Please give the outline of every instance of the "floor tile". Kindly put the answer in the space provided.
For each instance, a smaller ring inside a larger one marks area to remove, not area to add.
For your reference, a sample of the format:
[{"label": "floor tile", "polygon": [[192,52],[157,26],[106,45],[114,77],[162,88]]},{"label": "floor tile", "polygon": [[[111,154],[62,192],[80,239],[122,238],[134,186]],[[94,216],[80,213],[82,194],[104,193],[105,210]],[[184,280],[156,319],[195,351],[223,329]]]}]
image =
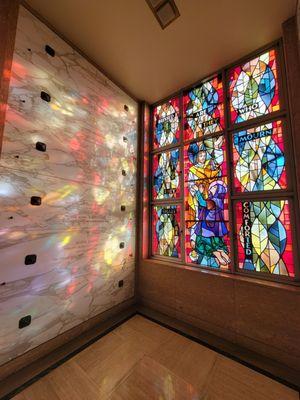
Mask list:
[{"label": "floor tile", "polygon": [[137,348],[140,347],[144,354],[149,354],[159,347],[162,344],[158,340],[154,338],[150,338],[150,337],[141,332],[131,328],[129,324],[123,324],[114,330],[114,333],[118,336],[122,338],[122,342],[130,343]]},{"label": "floor tile", "polygon": [[24,397],[23,393],[21,393],[17,394],[17,395],[13,397],[13,400],[26,400],[25,395]]},{"label": "floor tile", "polygon": [[169,370],[150,358],[145,356],[136,366],[126,380],[121,383],[111,395],[110,400],[192,400],[200,400],[201,398],[194,387],[189,383],[178,377]]},{"label": "floor tile", "polygon": [[217,359],[217,353],[180,335],[174,335],[169,342],[162,345],[150,355],[150,357],[177,375],[193,385],[200,390],[202,389]]},{"label": "floor tile", "polygon": [[81,352],[76,355],[73,360],[79,364],[83,370],[88,371],[93,370],[91,369],[96,368],[99,362],[104,363],[107,358],[110,357],[113,352],[117,351],[124,342],[124,341],[120,336],[115,334],[115,332],[111,332],[104,336]]},{"label": "floor tile", "polygon": [[132,318],[126,322],[127,326],[136,331],[142,334],[152,340],[162,344],[168,341],[172,337],[176,334],[169,330],[139,315],[137,315]]},{"label": "floor tile", "polygon": [[76,362],[72,360],[70,360],[58,368],[52,371],[45,379],[60,400],[104,400],[105,396],[84,370],[78,366]]},{"label": "floor tile", "polygon": [[43,377],[43,378],[34,383],[19,394],[23,396],[21,398],[15,396],[13,400],[60,400],[60,397],[57,395],[49,382],[46,377]]},{"label": "floor tile", "polygon": [[104,359],[96,357],[93,363],[87,364],[85,359],[83,363],[82,363],[80,358],[77,358],[75,362],[85,371],[101,393],[109,394],[130,372],[136,363],[144,356],[145,352],[140,346],[129,341],[125,341],[115,348],[111,350],[110,354],[107,354]]},{"label": "floor tile", "polygon": [[219,356],[206,387],[205,394],[206,392],[205,400],[242,400],[298,400],[299,398],[297,392],[261,374],[223,356]]},{"label": "floor tile", "polygon": [[219,354],[203,346],[159,325],[141,316],[137,315],[118,327],[36,382],[14,397],[14,400],[299,400],[299,393],[241,364]]}]

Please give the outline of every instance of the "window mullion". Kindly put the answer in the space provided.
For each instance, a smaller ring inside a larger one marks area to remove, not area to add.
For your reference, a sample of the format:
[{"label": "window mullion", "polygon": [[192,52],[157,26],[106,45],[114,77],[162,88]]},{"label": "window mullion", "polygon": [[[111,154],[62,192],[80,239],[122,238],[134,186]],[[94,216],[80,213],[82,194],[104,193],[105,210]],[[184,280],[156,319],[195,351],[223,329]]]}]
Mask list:
[{"label": "window mullion", "polygon": [[223,77],[224,103],[225,130],[224,135],[225,135],[226,151],[227,175],[228,199],[228,210],[229,220],[228,222],[229,226],[230,248],[231,253],[230,257],[231,259],[230,266],[230,270],[233,274],[235,271],[235,267],[237,259],[237,255],[235,242],[234,227],[234,213],[232,201],[233,188],[234,176],[233,178],[234,172],[232,166],[233,166],[230,135],[229,131],[230,123],[229,95],[229,87],[228,80],[227,71],[223,71]]},{"label": "window mullion", "polygon": [[240,200],[244,201],[249,200],[249,201],[253,200],[257,200],[276,199],[284,197],[285,198],[292,198],[294,197],[294,193],[290,190],[278,189],[279,190],[267,191],[246,192],[236,193],[230,197],[235,201]]},{"label": "window mullion", "polygon": [[183,91],[180,94],[180,171],[181,169],[180,177],[181,199],[181,252],[182,250],[181,257],[183,263],[187,262],[186,261],[185,240],[185,185],[185,181],[184,158],[184,122],[183,99]]}]

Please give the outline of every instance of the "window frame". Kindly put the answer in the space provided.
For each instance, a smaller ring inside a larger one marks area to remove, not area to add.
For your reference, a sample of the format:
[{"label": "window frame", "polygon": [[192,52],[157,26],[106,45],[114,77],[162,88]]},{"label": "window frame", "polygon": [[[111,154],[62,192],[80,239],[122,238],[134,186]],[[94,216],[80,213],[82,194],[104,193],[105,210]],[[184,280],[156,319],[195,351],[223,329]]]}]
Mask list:
[{"label": "window frame", "polygon": [[[294,277],[280,275],[255,271],[241,270],[238,266],[238,237],[235,210],[235,204],[239,201],[255,201],[282,200],[289,199],[290,220],[295,222],[297,199],[295,165],[292,148],[293,141],[291,127],[290,113],[287,92],[287,87],[282,39],[278,39],[262,47],[217,71],[209,75],[157,102],[153,103],[150,107],[149,165],[148,169],[149,173],[148,185],[149,201],[148,205],[149,209],[148,258],[173,263],[180,267],[222,274],[236,275],[258,279],[295,284],[299,282],[300,275],[299,266],[298,244],[299,230],[298,224],[291,224],[291,229],[293,249],[293,257],[295,273]],[[228,219],[230,255],[231,261],[228,270],[220,269],[198,265],[186,261],[185,234],[186,236],[184,182],[184,147],[188,144],[224,135],[225,143],[228,196]],[[282,123],[287,184],[287,188],[272,191],[238,192],[234,190],[233,152],[232,147],[234,133],[280,120]],[[230,98],[229,75],[231,69],[253,59],[268,51],[275,49],[278,77],[277,75],[280,110],[239,123],[232,123],[230,113]],[[214,78],[217,75],[221,75],[222,79],[224,99],[224,129],[216,133],[204,135],[190,140],[184,140],[184,118],[183,99],[185,93]],[[181,257],[178,258],[154,254],[152,243],[153,234],[152,223],[153,207],[157,205],[180,205],[181,214],[180,219],[180,235]],[[153,200],[153,183],[153,155],[179,148],[180,176],[180,197],[176,198]],[[176,97],[179,99],[179,111],[180,137],[177,143],[165,146],[154,148],[153,112],[156,107]]]}]

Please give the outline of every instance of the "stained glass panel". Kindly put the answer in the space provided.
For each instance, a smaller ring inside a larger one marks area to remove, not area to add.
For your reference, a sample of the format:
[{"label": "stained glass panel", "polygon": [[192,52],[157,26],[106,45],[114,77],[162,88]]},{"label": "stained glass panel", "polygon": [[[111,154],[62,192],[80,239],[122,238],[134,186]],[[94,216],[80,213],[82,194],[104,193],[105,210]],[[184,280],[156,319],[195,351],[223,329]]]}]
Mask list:
[{"label": "stained glass panel", "polygon": [[280,110],[278,88],[278,74],[276,62],[276,55],[275,50],[271,50],[252,60],[231,70],[229,76],[230,100],[230,110],[232,123],[239,123],[245,121],[276,111]]},{"label": "stained glass panel", "polygon": [[154,108],[153,117],[154,141],[154,148],[160,147],[177,143],[179,140],[180,125],[179,120],[179,100],[180,99],[176,98]]},{"label": "stained glass panel", "polygon": [[157,206],[153,207],[153,253],[159,255],[180,258],[180,207],[176,205],[170,205],[168,206]]},{"label": "stained glass panel", "polygon": [[285,159],[282,133],[282,121],[275,122],[266,124],[261,126],[238,132],[233,135],[233,153],[235,180],[235,187],[238,192],[256,191],[280,189],[287,189]]},{"label": "stained glass panel", "polygon": [[224,136],[218,136],[220,137],[205,139],[205,140],[190,144],[185,146],[184,151],[185,190],[186,213],[185,220],[194,220],[198,219],[198,215],[197,208],[202,196],[206,202],[212,196],[212,191],[215,191],[218,185],[217,192],[224,192],[224,208],[228,214],[227,199],[227,188],[225,142]]},{"label": "stained glass panel", "polygon": [[184,136],[185,140],[201,137],[201,136],[221,131],[224,127],[224,116],[223,93],[222,74],[213,79],[200,85],[200,86],[187,93],[184,97]]},{"label": "stained glass panel", "polygon": [[180,169],[179,158],[179,149],[174,150],[165,152],[153,155],[153,199],[175,198],[180,195],[179,176]]},{"label": "stained glass panel", "polygon": [[254,271],[294,277],[294,268],[292,252],[291,226],[289,204],[287,200],[273,200],[271,201],[248,201],[238,202],[236,206],[236,212],[238,239],[238,260],[239,268],[243,270]]},{"label": "stained glass panel", "polygon": [[217,268],[228,269],[229,263],[228,208],[228,203],[225,150],[225,141],[223,136],[216,138],[210,138],[197,143],[193,143],[185,146],[184,163],[185,161],[185,200],[186,240],[186,253],[188,262],[197,264],[208,267]]}]

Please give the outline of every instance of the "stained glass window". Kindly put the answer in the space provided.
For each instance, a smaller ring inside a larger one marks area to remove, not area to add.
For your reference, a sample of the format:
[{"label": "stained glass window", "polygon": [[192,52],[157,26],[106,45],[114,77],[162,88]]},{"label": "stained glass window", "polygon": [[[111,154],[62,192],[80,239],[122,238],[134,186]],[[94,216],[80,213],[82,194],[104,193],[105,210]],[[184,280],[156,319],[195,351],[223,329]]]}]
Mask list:
[{"label": "stained glass window", "polygon": [[153,108],[152,185],[152,255],[174,257],[183,264],[233,273],[237,271],[250,274],[256,274],[263,278],[267,276],[295,278],[290,215],[290,207],[294,199],[293,189],[289,175],[291,154],[287,155],[288,129],[286,122],[289,116],[286,108],[280,110],[278,67],[276,57],[280,47],[275,46],[270,51],[266,51],[233,68],[223,70],[218,74],[184,91],[176,97]]},{"label": "stained glass window", "polygon": [[177,143],[179,139],[180,124],[179,121],[179,100],[180,99],[176,98],[154,108],[153,116],[154,132],[154,143],[153,141],[154,148],[156,148]]},{"label": "stained glass window", "polygon": [[271,113],[280,109],[278,87],[278,74],[276,62],[276,53],[274,49],[259,56],[244,64],[234,68],[230,72],[229,80],[230,96],[230,111],[232,123],[238,123]]},{"label": "stained glass window", "polygon": [[272,200],[270,201],[242,201],[238,202],[236,208],[238,240],[238,260],[239,268],[243,270],[254,271],[272,274],[282,275],[294,277],[294,267],[292,253],[291,228],[289,204],[287,200]]},{"label": "stained glass window", "polygon": [[169,205],[167,206],[155,206],[153,209],[153,253],[159,255],[180,258],[180,206],[174,205]]},{"label": "stained glass window", "polygon": [[238,132],[233,135],[233,154],[235,178],[235,187],[237,191],[242,192],[281,189],[286,189],[287,185],[283,138],[283,129],[281,120],[271,123]]},{"label": "stained glass window", "polygon": [[186,210],[185,214],[186,226],[186,245],[187,261],[209,267],[227,269],[229,264],[228,209],[228,204],[225,153],[225,145],[224,136],[215,138],[211,138],[185,146],[184,160],[185,164],[185,192]]},{"label": "stained glass window", "polygon": [[179,163],[179,149],[174,150],[165,152],[153,155],[153,199],[161,199],[174,198],[178,197],[180,192],[179,179],[179,172],[180,168]]},{"label": "stained glass window", "polygon": [[196,88],[188,92],[184,97],[184,136],[185,140],[196,138],[205,135],[221,131],[224,127],[224,116],[223,93],[222,74],[209,81],[202,84]]}]

